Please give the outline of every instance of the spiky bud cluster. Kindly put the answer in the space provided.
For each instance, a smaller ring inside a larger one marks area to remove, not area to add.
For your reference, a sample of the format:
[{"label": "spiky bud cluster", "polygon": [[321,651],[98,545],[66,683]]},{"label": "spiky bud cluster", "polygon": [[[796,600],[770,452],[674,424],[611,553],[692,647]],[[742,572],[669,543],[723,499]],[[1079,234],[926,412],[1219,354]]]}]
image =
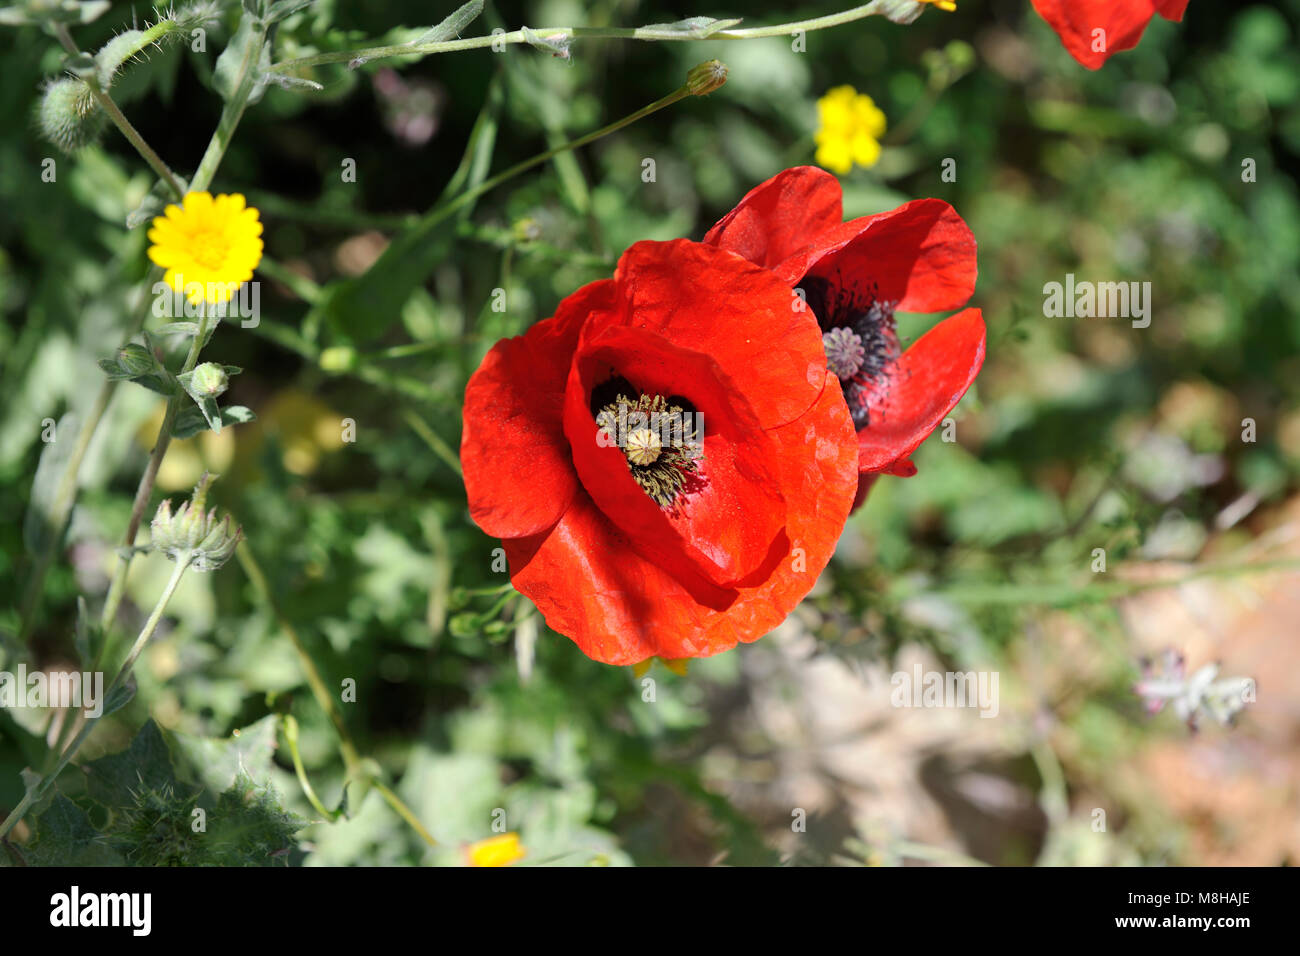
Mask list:
[{"label": "spiky bud cluster", "polygon": [[195,571],[209,571],[218,569],[228,561],[242,537],[242,528],[233,526],[229,514],[218,521],[216,508],[205,512],[208,490],[214,476],[205,472],[196,486],[191,499],[183,503],[173,512],[170,500],[163,500],[151,523],[153,547],[163,552],[172,560],[188,560]]}]

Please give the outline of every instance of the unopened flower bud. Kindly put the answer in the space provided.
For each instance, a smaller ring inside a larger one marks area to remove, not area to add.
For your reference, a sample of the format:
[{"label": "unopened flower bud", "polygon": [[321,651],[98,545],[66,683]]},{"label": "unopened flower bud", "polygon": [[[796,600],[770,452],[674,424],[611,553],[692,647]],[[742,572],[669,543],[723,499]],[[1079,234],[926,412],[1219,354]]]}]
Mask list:
[{"label": "unopened flower bud", "polygon": [[201,394],[215,397],[222,394],[227,390],[229,383],[228,375],[223,367],[214,363],[202,363],[193,370],[192,386],[195,391]]},{"label": "unopened flower bud", "polygon": [[690,94],[699,96],[713,92],[724,84],[728,75],[728,67],[720,61],[715,59],[698,65],[689,71],[686,84]]},{"label": "unopened flower bud", "polygon": [[37,112],[37,122],[43,136],[63,152],[74,153],[97,139],[107,122],[107,117],[100,109],[88,84],[83,79],[63,78],[51,83],[46,89]]},{"label": "unopened flower bud", "polygon": [[319,365],[325,372],[346,372],[356,367],[358,359],[357,351],[349,346],[335,346],[322,350],[319,359]]},{"label": "unopened flower bud", "polygon": [[130,343],[119,349],[116,356],[119,366],[134,376],[142,376],[156,371],[158,366],[154,355],[147,347],[134,343]]},{"label": "unopened flower bud", "polygon": [[188,560],[195,571],[210,571],[219,568],[230,558],[242,537],[242,528],[233,525],[229,514],[218,522],[216,509],[205,512],[207,493],[213,477],[206,472],[196,486],[192,497],[173,511],[170,501],[165,500],[159,507],[151,523],[152,545],[173,560]]}]

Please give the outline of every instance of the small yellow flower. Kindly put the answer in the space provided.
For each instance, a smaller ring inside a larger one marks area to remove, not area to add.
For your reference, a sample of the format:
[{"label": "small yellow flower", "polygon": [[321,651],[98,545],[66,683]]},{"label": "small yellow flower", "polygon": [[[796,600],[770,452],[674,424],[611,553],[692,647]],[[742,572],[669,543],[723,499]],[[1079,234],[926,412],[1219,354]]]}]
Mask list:
[{"label": "small yellow flower", "polygon": [[939,9],[948,12],[954,12],[957,8],[955,0],[918,0],[916,2],[932,4]]},{"label": "small yellow flower", "polygon": [[148,237],[153,244],[148,251],[150,260],[166,270],[164,279],[175,291],[184,292],[191,303],[196,305],[201,301],[220,303],[227,301],[243,282],[249,281],[262,256],[262,226],[257,208],[246,206],[244,195],[237,194],[212,196],[209,192],[192,192],[185,196],[181,206],[167,205],[164,215],[154,219]]},{"label": "small yellow flower", "polygon": [[471,866],[492,867],[506,866],[526,856],[526,850],[522,847],[517,833],[513,832],[479,841],[469,846],[466,851]]},{"label": "small yellow flower", "polygon": [[886,117],[869,96],[857,92],[852,86],[844,85],[830,89],[817,103],[820,123],[815,139],[817,145],[816,162],[825,168],[842,175],[849,172],[854,164],[869,168],[878,161],[881,149],[879,139],[886,130]]}]

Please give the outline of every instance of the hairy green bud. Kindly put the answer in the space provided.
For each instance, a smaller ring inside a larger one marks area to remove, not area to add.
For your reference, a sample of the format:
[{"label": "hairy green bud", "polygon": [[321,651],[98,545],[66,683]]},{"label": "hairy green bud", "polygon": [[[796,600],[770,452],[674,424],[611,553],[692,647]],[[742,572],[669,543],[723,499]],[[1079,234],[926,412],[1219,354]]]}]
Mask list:
[{"label": "hairy green bud", "polygon": [[95,141],[106,126],[107,117],[99,107],[89,85],[82,79],[62,78],[51,83],[47,86],[37,110],[37,123],[42,136],[65,153],[74,153]]},{"label": "hairy green bud", "polygon": [[223,366],[209,362],[200,364],[194,369],[191,384],[194,391],[201,394],[215,397],[221,395],[227,390],[229,383],[228,375]]}]

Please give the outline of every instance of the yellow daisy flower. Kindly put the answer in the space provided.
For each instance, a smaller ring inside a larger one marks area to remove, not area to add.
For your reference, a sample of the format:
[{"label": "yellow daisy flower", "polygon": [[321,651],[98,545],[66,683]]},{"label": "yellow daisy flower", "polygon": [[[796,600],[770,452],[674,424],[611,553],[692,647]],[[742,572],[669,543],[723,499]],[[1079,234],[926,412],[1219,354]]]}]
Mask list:
[{"label": "yellow daisy flower", "polygon": [[521,846],[518,834],[512,832],[473,843],[466,850],[470,865],[482,867],[495,867],[508,865],[526,856],[526,850]]},{"label": "yellow daisy flower", "polygon": [[886,117],[869,96],[857,92],[852,86],[844,85],[830,89],[817,103],[820,125],[814,139],[817,145],[816,163],[840,175],[848,173],[855,163],[866,168],[878,162],[881,149],[879,140],[886,130]]},{"label": "yellow daisy flower", "polygon": [[262,226],[257,208],[247,206],[242,194],[222,194],[214,197],[206,191],[188,193],[180,205],[167,205],[164,216],[154,218],[148,237],[153,244],[148,251],[149,259],[166,270],[164,279],[174,290],[185,293],[191,304],[227,302],[240,285],[250,279],[262,256]]}]

